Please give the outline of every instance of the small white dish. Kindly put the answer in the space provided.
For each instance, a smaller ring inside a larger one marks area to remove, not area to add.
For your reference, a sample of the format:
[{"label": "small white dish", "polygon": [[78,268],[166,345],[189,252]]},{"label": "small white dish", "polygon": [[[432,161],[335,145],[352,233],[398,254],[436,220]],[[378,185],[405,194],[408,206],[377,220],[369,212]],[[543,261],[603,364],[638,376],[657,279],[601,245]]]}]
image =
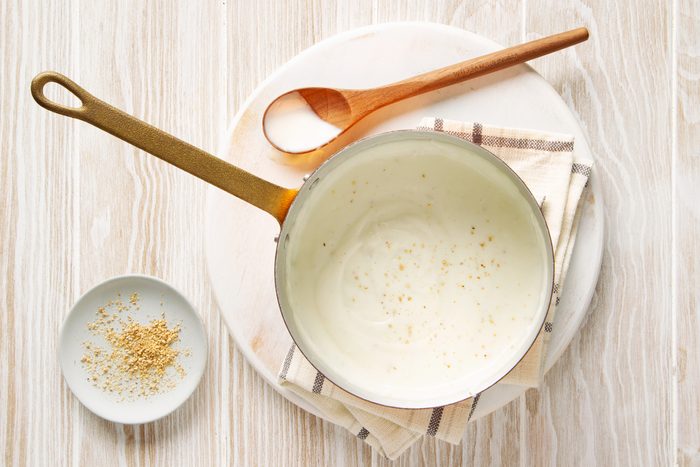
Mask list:
[{"label": "small white dish", "polygon": [[[187,299],[171,286],[156,278],[140,275],[126,275],[112,278],[97,285],[83,295],[75,304],[65,320],[61,330],[59,344],[59,358],[64,377],[72,392],[87,408],[102,418],[118,423],[131,424],[147,423],[168,415],[184,403],[194,391],[202,377],[206,365],[207,355],[206,335],[201,319]],[[177,359],[186,372],[183,377],[179,378],[172,389],[145,397],[126,398],[99,388],[88,380],[89,374],[81,360],[86,351],[83,342],[91,342],[106,348],[110,348],[102,337],[92,333],[86,326],[97,318],[97,309],[120,296],[126,304],[134,293],[138,293],[140,310],[124,313],[140,323],[145,324],[164,315],[169,329],[180,323],[181,329],[176,347],[186,352]]]}]

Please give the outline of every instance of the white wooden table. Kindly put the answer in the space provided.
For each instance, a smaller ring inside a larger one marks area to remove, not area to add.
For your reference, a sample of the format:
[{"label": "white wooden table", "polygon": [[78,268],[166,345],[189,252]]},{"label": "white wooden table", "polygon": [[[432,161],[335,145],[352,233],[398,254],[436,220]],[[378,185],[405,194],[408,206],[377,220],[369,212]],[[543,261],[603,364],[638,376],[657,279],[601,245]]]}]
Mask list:
[{"label": "white wooden table", "polygon": [[[700,262],[700,6],[691,0],[559,1],[532,0],[475,2],[389,1],[311,1],[125,2],[1,0],[0,5],[0,448],[6,465],[324,465],[388,464],[355,437],[292,406],[265,384],[235,350],[213,301],[203,258],[205,184],[91,127],[43,110],[30,99],[29,82],[37,72],[52,68],[67,74],[97,96],[212,152],[239,106],[260,81],[299,51],[337,32],[372,23],[403,20],[426,20],[460,26],[508,45],[584,24],[592,34],[587,44],[532,63],[562,95],[579,118],[598,160],[597,171],[605,190],[607,237],[602,273],[590,315],[581,332],[538,390],[531,390],[504,409],[469,426],[459,448],[427,438],[401,457],[397,465],[671,465],[700,465],[700,319],[697,314]],[[55,352],[60,324],[72,303],[90,286],[110,276],[129,272],[157,275],[182,290],[203,314],[212,347],[208,370],[197,392],[178,412],[156,423],[132,427],[104,422],[81,406],[63,382]]]}]

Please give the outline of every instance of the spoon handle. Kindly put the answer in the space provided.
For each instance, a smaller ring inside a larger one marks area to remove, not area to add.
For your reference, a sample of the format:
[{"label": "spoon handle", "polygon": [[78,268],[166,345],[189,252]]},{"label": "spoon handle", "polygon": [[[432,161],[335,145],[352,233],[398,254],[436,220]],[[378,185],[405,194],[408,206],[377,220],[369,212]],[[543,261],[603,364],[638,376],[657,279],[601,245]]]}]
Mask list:
[{"label": "spoon handle", "polygon": [[548,54],[587,40],[589,36],[588,30],[584,28],[578,28],[569,31],[549,36],[488,54],[426,73],[376,89],[377,100],[374,101],[374,105],[384,106],[400,100],[474,78],[522,63]]},{"label": "spoon handle", "polygon": [[[138,119],[96,98],[65,76],[55,72],[45,72],[36,76],[31,83],[31,93],[37,103],[48,110],[66,116],[82,120],[95,126],[207,182],[212,184],[273,215],[281,224],[297,191],[281,187],[257,177]],[[46,84],[51,82],[56,83],[76,96],[81,102],[81,107],[71,107],[59,104],[47,98],[43,91]]]}]

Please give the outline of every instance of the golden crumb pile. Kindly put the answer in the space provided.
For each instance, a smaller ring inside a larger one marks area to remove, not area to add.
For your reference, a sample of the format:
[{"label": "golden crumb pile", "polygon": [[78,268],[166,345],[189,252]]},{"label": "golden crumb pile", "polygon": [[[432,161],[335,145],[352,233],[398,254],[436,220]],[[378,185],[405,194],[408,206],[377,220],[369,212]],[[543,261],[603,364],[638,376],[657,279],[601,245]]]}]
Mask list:
[{"label": "golden crumb pile", "polygon": [[146,325],[134,320],[128,313],[140,310],[138,294],[133,293],[126,304],[118,297],[96,311],[97,318],[86,326],[96,336],[102,336],[108,344],[107,349],[88,341],[83,343],[85,351],[81,361],[89,376],[88,379],[96,386],[108,392],[115,393],[125,399],[132,399],[139,396],[148,397],[174,388],[178,381],[185,376],[185,371],[178,359],[181,355],[188,356],[190,351],[177,349],[173,346],[179,341],[181,328],[179,324],[169,328],[163,312],[160,319],[153,319]]}]

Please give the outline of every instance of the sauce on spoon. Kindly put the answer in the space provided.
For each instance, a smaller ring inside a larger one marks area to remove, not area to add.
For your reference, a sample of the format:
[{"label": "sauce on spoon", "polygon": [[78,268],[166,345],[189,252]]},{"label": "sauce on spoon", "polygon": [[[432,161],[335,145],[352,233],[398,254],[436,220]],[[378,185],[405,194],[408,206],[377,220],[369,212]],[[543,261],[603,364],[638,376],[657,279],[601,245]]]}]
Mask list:
[{"label": "sauce on spoon", "polygon": [[287,152],[300,153],[311,151],[325,144],[336,137],[343,131],[339,128],[324,120],[316,113],[306,100],[297,90],[284,95],[273,102],[269,108],[263,123],[266,137],[276,147]]}]

